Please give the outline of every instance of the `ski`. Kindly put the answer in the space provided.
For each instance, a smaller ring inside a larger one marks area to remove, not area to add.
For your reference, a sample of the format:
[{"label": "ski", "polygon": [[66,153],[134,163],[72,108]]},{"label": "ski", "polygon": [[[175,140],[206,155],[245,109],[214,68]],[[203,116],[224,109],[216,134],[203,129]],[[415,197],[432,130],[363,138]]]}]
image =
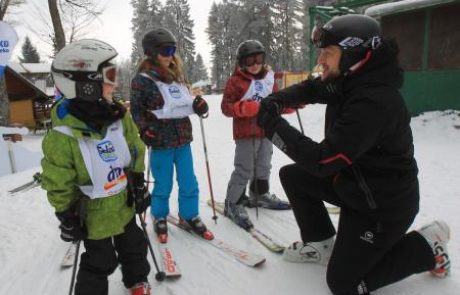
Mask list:
[{"label": "ski", "polygon": [[[275,240],[255,227],[248,231],[249,234],[269,250],[276,253],[281,253],[284,251],[285,247],[281,245],[282,244],[275,241]],[[225,216],[224,213],[224,203],[222,202],[217,202],[216,200],[215,204],[215,208],[217,212]],[[207,204],[212,207],[212,201],[208,199]]]},{"label": "ski", "polygon": [[201,240],[209,243],[224,253],[234,258],[238,261],[248,266],[253,267],[257,267],[263,264],[266,260],[262,255],[257,254],[244,251],[245,250],[238,249],[214,237],[214,240],[207,240],[197,235],[192,231],[188,228],[184,227],[179,223],[179,219],[172,216],[168,216],[167,221],[181,229],[186,231]]},{"label": "ski", "polygon": [[76,252],[76,243],[71,243],[64,256],[61,263],[61,268],[68,268],[73,266]]},{"label": "ski", "polygon": [[[160,255],[162,268],[165,274],[166,278],[178,278],[181,276],[181,272],[178,266],[176,261],[173,256],[172,251],[168,244],[168,238],[166,233],[166,239],[162,240],[156,233],[154,230],[152,235],[156,236],[156,242]],[[154,220],[152,216],[152,224],[154,224]]]},{"label": "ski", "polygon": [[168,245],[168,243],[160,243],[159,241],[157,242],[158,248],[162,262],[163,269],[167,278],[178,278],[181,276],[181,272],[173,256],[171,249]]},{"label": "ski", "polygon": [[12,194],[22,191],[28,190],[38,186],[41,184],[41,173],[38,172],[33,175],[33,180],[22,185],[13,189],[8,191],[11,195]]}]

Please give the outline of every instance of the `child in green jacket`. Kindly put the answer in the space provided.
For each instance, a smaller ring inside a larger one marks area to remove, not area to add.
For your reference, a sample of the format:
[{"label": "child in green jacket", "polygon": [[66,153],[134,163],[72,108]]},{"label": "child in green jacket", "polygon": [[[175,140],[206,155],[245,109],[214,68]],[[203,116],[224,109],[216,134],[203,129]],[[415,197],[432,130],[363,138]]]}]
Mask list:
[{"label": "child in green jacket", "polygon": [[150,268],[147,258],[147,243],[142,231],[136,224],[135,213],[143,213],[150,204],[150,195],[144,185],[144,161],[145,147],[138,135],[138,130],[129,114],[121,104],[113,101],[112,95],[116,82],[116,66],[110,62],[117,54],[114,48],[104,42],[87,39],[71,43],[58,52],[52,65],[52,73],[55,84],[64,97],[52,109],[52,129],[43,141],[43,186],[60,222],[61,237],[64,241],[73,242],[83,241],[86,251],[82,255],[74,294],[108,294],[108,277],[116,268],[119,262],[122,266],[123,283],[134,295],[151,293],[147,278]]}]

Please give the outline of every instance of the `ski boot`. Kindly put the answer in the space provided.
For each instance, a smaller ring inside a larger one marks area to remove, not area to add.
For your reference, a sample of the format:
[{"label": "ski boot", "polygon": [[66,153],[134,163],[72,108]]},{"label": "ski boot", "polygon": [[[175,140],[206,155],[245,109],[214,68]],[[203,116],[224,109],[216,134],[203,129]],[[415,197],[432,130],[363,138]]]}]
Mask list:
[{"label": "ski boot", "polygon": [[450,263],[450,259],[447,250],[447,243],[450,238],[450,229],[448,225],[443,221],[434,221],[418,230],[418,233],[424,237],[432,249],[435,259],[436,264],[434,269],[430,271],[433,276],[440,277],[445,277],[449,275],[451,266]]},{"label": "ski boot", "polygon": [[251,230],[254,227],[250,219],[246,210],[242,204],[240,202],[236,203],[229,202],[228,200],[225,200],[224,215],[231,219],[233,222],[247,231]]},{"label": "ski boot", "polygon": [[192,230],[194,233],[203,238],[207,240],[212,240],[214,239],[214,235],[211,231],[207,229],[206,225],[204,224],[199,216],[197,216],[193,218],[188,220],[182,219],[180,216],[180,220],[179,222],[184,228]]},{"label": "ski boot", "polygon": [[247,203],[247,206],[251,208],[256,207],[260,207],[268,209],[277,210],[287,210],[291,209],[291,206],[289,202],[280,199],[274,194],[270,194],[269,192],[262,194],[258,195],[250,190],[249,199]]},{"label": "ski boot", "polygon": [[154,231],[156,234],[160,243],[167,243],[168,235],[167,222],[165,218],[158,218],[154,220]]},{"label": "ski boot", "polygon": [[134,295],[151,295],[151,288],[148,282],[141,282],[139,283],[138,283],[130,289],[131,293],[129,294]]},{"label": "ski boot", "polygon": [[284,250],[283,257],[286,261],[293,262],[302,263],[306,262],[311,263],[318,263],[325,266],[328,262],[331,255],[334,244],[334,238],[332,237],[323,241],[313,242],[303,242],[299,241],[295,242]]}]

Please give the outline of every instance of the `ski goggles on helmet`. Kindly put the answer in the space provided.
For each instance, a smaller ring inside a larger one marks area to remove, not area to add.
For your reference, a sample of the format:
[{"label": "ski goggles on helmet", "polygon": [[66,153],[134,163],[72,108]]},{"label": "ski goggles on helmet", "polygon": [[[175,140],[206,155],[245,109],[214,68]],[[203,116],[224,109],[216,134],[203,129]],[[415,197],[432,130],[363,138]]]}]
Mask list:
[{"label": "ski goggles on helmet", "polygon": [[263,53],[258,53],[260,54],[251,55],[244,58],[243,61],[244,66],[249,67],[253,66],[255,64],[264,64],[265,62],[265,54]]},{"label": "ski goggles on helmet", "polygon": [[160,48],[159,47],[158,53],[163,56],[166,57],[174,56],[174,55],[176,51],[176,46],[165,46]]},{"label": "ski goggles on helmet", "polygon": [[318,48],[322,48],[325,47],[324,40],[324,30],[316,25],[315,25],[311,33],[311,41],[314,45],[314,46]]},{"label": "ski goggles on helmet", "polygon": [[102,68],[102,73],[103,83],[105,83],[111,85],[116,85],[117,83],[117,69],[116,65],[112,65]]}]

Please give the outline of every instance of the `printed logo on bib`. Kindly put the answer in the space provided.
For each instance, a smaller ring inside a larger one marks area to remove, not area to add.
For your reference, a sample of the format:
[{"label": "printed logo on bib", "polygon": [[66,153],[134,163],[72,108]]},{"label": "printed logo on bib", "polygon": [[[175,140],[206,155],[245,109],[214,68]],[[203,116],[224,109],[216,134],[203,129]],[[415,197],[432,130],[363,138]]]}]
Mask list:
[{"label": "printed logo on bib", "polygon": [[122,168],[110,166],[110,171],[107,177],[108,182],[104,184],[104,190],[109,190],[118,184],[122,183],[127,181],[127,178]]},{"label": "printed logo on bib", "polygon": [[254,83],[255,89],[258,93],[259,92],[263,90],[263,84],[259,81],[255,81],[255,85]]},{"label": "printed logo on bib", "polygon": [[260,102],[263,98],[259,93],[255,93],[251,98],[252,101]]},{"label": "printed logo on bib", "polygon": [[97,145],[97,150],[99,154],[99,155],[104,162],[112,162],[118,159],[118,158],[116,154],[115,149],[111,141],[107,140],[102,142]]},{"label": "printed logo on bib", "polygon": [[181,98],[181,94],[180,90],[177,86],[173,85],[169,87],[168,90],[171,95],[171,97],[177,99]]}]

